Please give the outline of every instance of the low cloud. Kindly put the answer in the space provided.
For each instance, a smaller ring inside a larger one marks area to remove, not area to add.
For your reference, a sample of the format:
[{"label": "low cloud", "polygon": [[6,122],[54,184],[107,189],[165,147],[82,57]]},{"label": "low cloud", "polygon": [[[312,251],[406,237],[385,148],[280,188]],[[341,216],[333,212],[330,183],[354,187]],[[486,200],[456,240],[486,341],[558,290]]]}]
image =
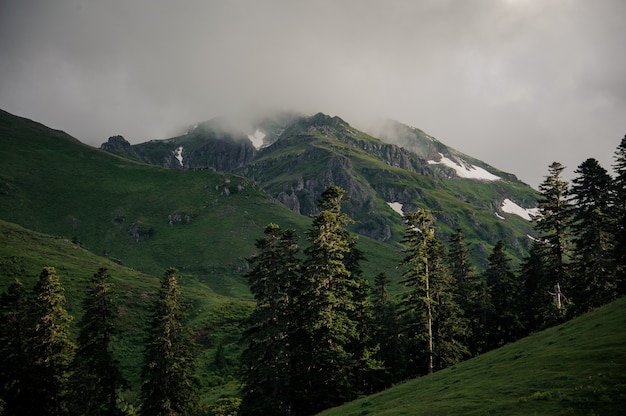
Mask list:
[{"label": "low cloud", "polygon": [[587,157],[596,157],[609,170],[613,153],[624,133],[626,108],[626,36],[622,35],[626,3],[620,0],[534,2],[529,0],[408,1],[339,1],[296,2],[284,0],[252,1],[168,1],[10,0],[0,5],[0,108],[69,132],[83,141],[97,146],[110,135],[123,134],[131,143],[172,136],[188,126],[223,114],[246,113],[249,109],[276,108],[312,113],[323,111],[357,125],[375,117],[388,117],[418,127],[449,145],[507,171],[536,186],[554,159],[573,169]]}]

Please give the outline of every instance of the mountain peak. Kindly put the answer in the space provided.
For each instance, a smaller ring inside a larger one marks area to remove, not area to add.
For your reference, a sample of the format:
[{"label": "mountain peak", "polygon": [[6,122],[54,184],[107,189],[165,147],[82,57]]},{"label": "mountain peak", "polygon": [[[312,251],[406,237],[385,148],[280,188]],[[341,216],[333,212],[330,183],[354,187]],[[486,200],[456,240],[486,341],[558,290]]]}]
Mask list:
[{"label": "mountain peak", "polygon": [[321,112],[319,112],[313,116],[309,118],[310,123],[315,126],[330,126],[337,127],[341,125],[347,125],[347,123],[339,117],[337,116],[332,117]]},{"label": "mountain peak", "polygon": [[109,137],[107,142],[103,143],[100,147],[100,149],[108,152],[115,153],[115,149],[121,149],[128,150],[131,148],[131,144],[121,135],[117,135]]}]

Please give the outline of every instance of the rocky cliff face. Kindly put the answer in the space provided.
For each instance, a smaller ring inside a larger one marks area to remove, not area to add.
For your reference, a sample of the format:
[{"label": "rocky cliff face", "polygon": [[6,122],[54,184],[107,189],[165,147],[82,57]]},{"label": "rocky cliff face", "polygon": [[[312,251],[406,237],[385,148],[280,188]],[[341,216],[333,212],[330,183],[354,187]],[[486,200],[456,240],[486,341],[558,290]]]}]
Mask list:
[{"label": "rocky cliff face", "polygon": [[254,160],[257,152],[250,141],[246,138],[223,137],[219,139],[215,139],[208,136],[203,144],[185,153],[185,147],[183,147],[183,155],[189,168],[211,168],[219,172],[230,172],[241,167]]},{"label": "rocky cliff face", "polygon": [[127,157],[133,158],[137,156],[134,151],[131,144],[121,135],[108,137],[108,141],[102,144],[99,149],[104,151],[118,155],[123,157]]}]

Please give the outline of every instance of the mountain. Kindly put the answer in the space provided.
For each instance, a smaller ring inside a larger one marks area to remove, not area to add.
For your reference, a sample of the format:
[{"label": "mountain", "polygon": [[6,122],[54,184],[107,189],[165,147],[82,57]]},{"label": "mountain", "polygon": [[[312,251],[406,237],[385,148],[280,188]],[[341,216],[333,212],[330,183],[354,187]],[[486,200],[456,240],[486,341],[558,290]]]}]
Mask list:
[{"label": "mountain", "polygon": [[[158,287],[158,279],[169,266],[179,269],[193,328],[202,347],[200,376],[205,398],[236,393],[236,367],[241,326],[253,303],[243,275],[248,267],[245,259],[255,252],[254,242],[270,221],[297,231],[302,246],[319,193],[331,182],[347,189],[352,199],[346,211],[357,220],[352,229],[361,233],[357,245],[368,260],[362,264],[364,275],[371,279],[380,272],[394,270],[402,257],[399,244],[404,229],[399,211],[425,207],[435,210],[442,235],[461,225],[474,242],[476,262],[498,238],[504,238],[511,253],[520,257],[527,247],[530,222],[503,209],[507,199],[532,208],[536,193],[515,179],[474,161],[470,164],[502,177],[489,181],[455,177],[455,170],[428,158],[355,129],[338,117],[285,114],[259,120],[242,132],[236,133],[232,123],[221,119],[199,124],[186,134],[171,139],[131,145],[121,137],[112,138],[100,151],[62,132],[0,110],[0,290],[4,290],[18,276],[29,288],[43,266],[56,266],[66,291],[70,311],[76,314],[86,286],[98,267],[110,267],[126,314],[124,330],[130,334],[122,343],[124,372],[137,384],[143,326],[147,319],[145,307]],[[232,367],[215,369],[211,364],[217,346],[223,346]],[[472,160],[440,146],[439,153],[451,160]],[[400,292],[399,276],[393,276],[392,293]]]},{"label": "mountain", "polygon": [[382,242],[398,243],[404,232],[400,213],[426,207],[434,212],[444,238],[457,228],[463,228],[470,241],[474,242],[481,256],[501,238],[519,259],[527,252],[533,231],[529,219],[536,202],[537,192],[510,173],[506,173],[449,147],[418,129],[391,120],[380,124],[368,134],[355,128],[340,118],[319,113],[312,116],[287,113],[258,119],[239,127],[236,122],[218,118],[202,123],[180,136],[133,145],[114,136],[102,145],[101,149],[138,161],[181,170],[211,169],[220,172],[237,174],[250,179],[276,200],[295,212],[307,216],[316,214],[319,195],[329,184],[336,184],[347,190],[351,199],[345,210],[356,222],[352,231]]},{"label": "mountain", "polygon": [[626,342],[626,297],[563,324],[532,335],[516,342],[430,375],[399,384],[387,390],[321,413],[326,416],[379,415],[393,416],[428,415],[612,415],[623,414],[623,405],[626,394],[626,350],[623,346]]},{"label": "mountain", "polygon": [[[304,234],[311,220],[292,211],[272,198],[253,181],[242,176],[205,169],[174,170],[135,162],[88,146],[61,131],[50,129],[41,124],[0,111],[0,213],[0,219],[39,232],[64,238],[93,253],[154,276],[159,276],[170,266],[178,268],[183,274],[201,282],[217,294],[238,299],[250,297],[243,274],[248,266],[244,259],[255,252],[254,241],[263,235],[263,230],[269,222],[279,223],[283,228],[295,228],[304,244]],[[364,237],[358,243],[366,255],[377,260],[367,266],[372,276],[397,264],[400,253],[386,244]]]},{"label": "mountain", "polygon": [[[223,394],[235,395],[238,387],[236,379],[241,324],[251,311],[252,300],[244,274],[247,269],[245,258],[255,253],[254,241],[261,237],[267,224],[274,221],[284,228],[294,228],[305,246],[304,234],[311,220],[292,211],[269,196],[249,179],[231,173],[219,173],[209,169],[175,170],[135,162],[88,146],[65,133],[0,110],[0,283],[0,292],[4,290],[18,277],[29,290],[44,266],[56,266],[68,299],[68,309],[73,314],[80,314],[80,306],[88,283],[99,267],[107,267],[111,272],[124,316],[120,359],[125,374],[137,389],[144,327],[148,319],[146,307],[159,287],[159,278],[169,266],[179,269],[185,300],[189,305],[190,324],[201,347],[199,373],[204,399],[211,400]],[[386,244],[362,236],[357,244],[368,258],[375,259],[362,266],[369,277],[398,265],[400,252]],[[214,368],[213,359],[217,346],[223,346],[229,365],[225,368]]]}]

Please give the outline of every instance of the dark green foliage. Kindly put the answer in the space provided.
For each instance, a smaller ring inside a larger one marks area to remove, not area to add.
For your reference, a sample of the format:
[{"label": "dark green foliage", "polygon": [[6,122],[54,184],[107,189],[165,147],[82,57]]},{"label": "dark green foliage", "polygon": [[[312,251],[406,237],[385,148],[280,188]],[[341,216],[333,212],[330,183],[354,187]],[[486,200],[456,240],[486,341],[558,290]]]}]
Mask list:
[{"label": "dark green foliage", "polygon": [[403,295],[401,306],[401,313],[409,348],[408,361],[412,367],[410,374],[431,374],[434,370],[444,368],[459,361],[467,353],[467,349],[460,341],[467,326],[460,309],[454,298],[453,281],[445,265],[445,247],[435,234],[432,215],[428,211],[421,210],[408,213],[405,217],[407,225],[403,242],[406,244],[404,261],[400,264],[408,268],[403,274],[403,283],[408,289]]},{"label": "dark green foliage", "polygon": [[375,325],[374,340],[379,347],[375,357],[382,362],[385,369],[383,376],[384,385],[388,386],[407,377],[407,370],[405,364],[405,353],[401,339],[401,329],[399,324],[396,303],[392,300],[389,290],[390,280],[385,273],[380,273],[375,278],[374,286],[372,294],[373,312]]},{"label": "dark green foliage", "polygon": [[370,298],[371,287],[364,275],[360,263],[367,260],[363,252],[356,247],[357,238],[344,229],[344,235],[348,242],[349,250],[344,257],[344,263],[354,283],[352,294],[353,310],[349,317],[357,323],[357,338],[347,347],[358,360],[355,376],[357,389],[362,394],[370,394],[383,388],[385,384],[384,365],[374,356],[379,347],[374,338],[376,324],[375,324],[373,307]]},{"label": "dark green foliage", "polygon": [[488,289],[489,297],[485,328],[486,348],[488,350],[496,348],[520,338],[523,334],[522,309],[523,286],[521,280],[511,271],[510,259],[506,253],[503,241],[499,241],[488,258],[489,264],[484,274]]},{"label": "dark green foliage", "polygon": [[294,310],[297,315],[293,343],[294,349],[293,378],[297,383],[294,387],[294,404],[292,410],[295,415],[312,414],[356,397],[358,393],[358,370],[371,360],[358,356],[364,352],[360,342],[359,324],[355,319],[355,311],[359,310],[355,302],[355,293],[358,289],[358,284],[346,266],[346,256],[350,254],[351,243],[344,228],[351,220],[341,212],[341,205],[345,198],[345,190],[332,185],[323,193],[320,203],[321,212],[315,217],[307,237],[311,244],[305,251],[306,258],[304,262],[301,277],[294,286]]},{"label": "dark green foliage", "polygon": [[28,361],[26,351],[27,345],[26,330],[27,332],[26,311],[27,307],[24,288],[20,281],[16,279],[14,283],[8,288],[7,292],[2,294],[0,302],[0,396],[4,402],[4,408],[0,415],[18,415],[25,414],[32,399],[28,393],[30,371],[27,365]]},{"label": "dark green foliage", "polygon": [[[572,206],[569,200],[569,185],[567,181],[562,180],[561,175],[565,167],[554,161],[549,167],[548,175],[539,187],[541,194],[538,203],[539,215],[534,218],[535,228],[539,234],[539,240],[545,243],[542,250],[545,263],[545,274],[552,277],[552,286],[558,285],[562,288],[566,288],[570,285],[568,267],[566,261],[569,255],[571,234],[570,225],[570,219]],[[559,308],[565,306],[560,304]]]},{"label": "dark green foliage", "polygon": [[531,249],[528,256],[524,259],[520,269],[520,277],[524,284],[524,324],[527,333],[548,327],[563,321],[566,314],[568,303],[566,294],[572,286],[570,266],[567,262],[571,255],[571,216],[573,207],[570,198],[569,182],[563,180],[561,176],[565,168],[558,162],[553,162],[548,169],[548,175],[539,187],[541,193],[538,203],[539,214],[533,219],[538,236]]},{"label": "dark green foliage", "polygon": [[613,207],[615,214],[614,245],[614,258],[616,262],[616,282],[618,286],[618,295],[626,295],[626,134],[621,141],[615,153],[615,165],[613,165],[615,176],[613,183],[614,196]]},{"label": "dark green foliage", "polygon": [[257,302],[255,309],[248,321],[248,327],[242,336],[247,345],[241,356],[243,392],[243,398],[240,410],[240,415],[289,415],[291,411],[291,391],[293,387],[291,377],[291,362],[292,358],[291,339],[294,328],[293,282],[298,278],[299,267],[297,239],[293,230],[282,231],[277,224],[269,224],[265,230],[265,237],[257,240],[256,245],[260,252],[248,260],[252,269],[246,274],[251,290]]},{"label": "dark green foliage", "polygon": [[142,373],[143,382],[141,392],[142,405],[140,414],[147,416],[164,416],[193,415],[197,410],[196,388],[194,379],[195,361],[195,353],[190,331],[185,325],[185,309],[182,303],[180,287],[178,283],[175,269],[170,268],[166,272],[162,280],[160,289],[152,310],[152,320],[148,329],[148,336],[145,343],[144,361]]},{"label": "dark green foliage", "polygon": [[561,287],[550,271],[553,264],[547,260],[552,252],[545,242],[535,241],[528,255],[520,266],[519,277],[524,285],[522,299],[524,335],[558,324],[565,319],[565,298],[562,293]]},{"label": "dark green foliage", "polygon": [[72,383],[72,413],[86,415],[113,415],[120,414],[117,404],[118,392],[127,384],[120,372],[119,365],[113,346],[114,339],[118,334],[118,315],[117,310],[113,303],[109,271],[105,268],[101,268],[94,274],[86,297],[83,302],[83,316],[79,323],[80,331],[78,337],[76,354],[74,359]]},{"label": "dark green foliage", "polygon": [[433,302],[433,334],[434,346],[433,350],[434,358],[434,369],[438,370],[448,367],[461,361],[469,355],[465,337],[468,329],[467,319],[463,316],[463,312],[456,300],[455,283],[445,264],[446,254],[444,245],[439,239],[435,239],[432,245],[430,290]]},{"label": "dark green foliage", "polygon": [[467,346],[469,354],[472,356],[480,352],[482,343],[481,312],[483,309],[482,301],[486,290],[485,283],[476,272],[470,260],[468,245],[465,240],[465,235],[461,229],[457,229],[455,233],[451,235],[449,242],[447,257],[447,263],[453,282],[453,290],[456,302],[462,312],[463,317],[467,326],[462,332],[460,337],[462,344]]},{"label": "dark green foliage", "polygon": [[32,307],[29,314],[30,324],[30,332],[27,337],[28,341],[28,361],[32,377],[28,387],[31,396],[30,407],[27,414],[38,415],[61,415],[66,413],[68,409],[68,389],[70,365],[75,347],[69,336],[69,328],[72,318],[65,309],[66,297],[54,267],[44,267],[34,288],[34,297]]},{"label": "dark green foliage", "polygon": [[405,256],[401,264],[409,268],[403,274],[402,284],[409,290],[403,293],[400,314],[403,324],[404,337],[406,337],[408,350],[407,363],[410,367],[409,375],[413,376],[427,372],[432,374],[433,368],[432,297],[430,293],[430,266],[428,246],[428,241],[434,239],[433,217],[425,211],[408,212],[405,217],[407,225],[403,242],[407,246],[404,250]]},{"label": "dark green foliage", "polygon": [[580,165],[575,172],[578,176],[574,178],[571,192],[574,205],[572,212],[572,222],[571,226],[574,233],[574,246],[575,246],[573,271],[574,275],[569,295],[574,304],[574,313],[582,313],[604,304],[614,299],[617,295],[617,288],[615,264],[613,257],[614,251],[613,233],[616,224],[612,215],[612,179],[605,169],[601,167],[595,159],[589,158]]}]

